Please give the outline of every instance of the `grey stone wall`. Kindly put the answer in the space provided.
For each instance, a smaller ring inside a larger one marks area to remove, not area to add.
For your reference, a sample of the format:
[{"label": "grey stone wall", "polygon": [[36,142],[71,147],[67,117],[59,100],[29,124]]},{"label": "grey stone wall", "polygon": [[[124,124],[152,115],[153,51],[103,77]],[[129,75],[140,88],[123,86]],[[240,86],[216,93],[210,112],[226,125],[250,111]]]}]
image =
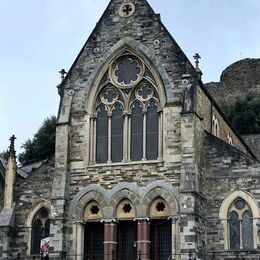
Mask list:
[{"label": "grey stone wall", "polygon": [[0,212],[2,210],[4,202],[4,184],[1,180],[0,182]]},{"label": "grey stone wall", "polygon": [[246,135],[242,136],[243,138],[255,154],[259,161],[260,161],[260,134],[256,135],[256,134],[254,135]]},{"label": "grey stone wall", "polygon": [[[204,163],[204,167],[206,175],[204,189],[204,194],[207,198],[206,203],[207,231],[207,250],[212,252],[212,248],[219,253],[215,255],[229,255],[234,257],[234,252],[224,250],[224,230],[219,217],[220,207],[225,197],[232,191],[239,189],[249,192],[259,203],[260,199],[259,186],[260,188],[260,165],[245,155],[235,148],[227,144],[215,137],[205,132],[204,153],[205,158]],[[250,255],[251,259],[258,259]]]},{"label": "grey stone wall", "polygon": [[33,210],[36,205],[44,200],[50,201],[51,197],[53,179],[54,171],[54,164],[53,160],[45,163],[38,169],[32,171],[26,180],[20,177],[17,177],[15,187],[15,200],[16,204],[15,211],[15,224],[16,226],[14,230],[13,239],[11,245],[12,251],[12,255],[16,256],[19,251],[22,257],[27,254],[27,245],[29,237],[31,230],[30,226],[27,226],[27,221],[29,213]]},{"label": "grey stone wall", "polygon": [[208,131],[210,133],[212,133],[212,115],[214,114],[216,117],[219,123],[219,135],[218,137],[223,141],[228,143],[228,135],[232,136],[234,146],[245,153],[248,154],[248,148],[246,144],[241,141],[241,140],[235,131],[230,125],[230,124],[227,119],[224,118],[222,114],[219,107],[212,101],[213,97],[211,98],[208,97],[203,89],[204,88],[198,87],[197,90],[197,106],[196,108],[197,114],[200,118],[202,122],[201,123],[201,129]]}]

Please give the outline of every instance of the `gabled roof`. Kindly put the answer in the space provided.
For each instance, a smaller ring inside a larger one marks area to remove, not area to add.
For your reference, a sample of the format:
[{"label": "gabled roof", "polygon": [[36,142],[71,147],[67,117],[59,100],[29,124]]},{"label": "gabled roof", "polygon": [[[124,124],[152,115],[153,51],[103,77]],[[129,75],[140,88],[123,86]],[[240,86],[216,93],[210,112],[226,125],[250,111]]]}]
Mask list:
[{"label": "gabled roof", "polygon": [[[43,163],[44,163],[48,160],[42,160],[44,161],[37,162],[20,167],[17,168],[17,174],[21,177],[25,179],[27,178],[32,171],[41,167]],[[5,172],[7,164],[7,162],[4,158],[0,157],[0,179],[1,177],[4,181],[5,177]],[[3,170],[1,170],[2,167]]]},{"label": "gabled roof", "polygon": [[1,156],[0,159],[0,182],[1,180],[4,184],[5,176],[6,162]]},{"label": "gabled roof", "polygon": [[[147,27],[148,24],[158,23],[158,39],[162,40],[169,39],[173,47],[167,46],[165,53],[169,53],[172,57],[171,63],[179,66],[177,70],[182,74],[190,74],[195,76],[197,75],[192,63],[189,60],[185,54],[169,32],[163,23],[161,22],[160,15],[155,13],[153,9],[150,5],[147,0],[137,0],[133,1],[136,7],[136,10],[132,17],[125,18],[119,17],[118,10],[119,6],[128,2],[123,0],[110,0],[110,1],[98,22],[89,36],[86,42],[70,68],[64,80],[58,85],[58,89],[62,89],[67,81],[71,76],[72,73],[84,52],[88,53],[92,53],[97,47],[95,43],[100,43],[102,34],[108,34],[107,38],[107,42],[101,42],[104,46],[104,50],[115,45],[118,41],[124,38],[129,37],[137,38],[139,42],[147,42],[147,39],[153,37],[149,34],[145,35],[143,33],[141,38],[136,31],[131,34],[130,31],[126,33],[124,26],[135,27],[136,29],[136,22],[138,25],[138,30],[142,30]],[[180,78],[178,76],[173,81]],[[137,19],[138,17],[141,18],[137,21]],[[119,25],[122,27],[119,30]],[[116,31],[119,33],[112,33]]]}]

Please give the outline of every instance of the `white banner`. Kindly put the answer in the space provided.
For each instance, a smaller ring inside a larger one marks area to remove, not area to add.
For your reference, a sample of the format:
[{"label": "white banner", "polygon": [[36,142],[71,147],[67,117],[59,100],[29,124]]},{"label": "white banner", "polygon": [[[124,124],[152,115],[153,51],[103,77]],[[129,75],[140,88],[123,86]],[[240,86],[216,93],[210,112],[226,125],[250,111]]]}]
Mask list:
[{"label": "white banner", "polygon": [[50,238],[48,237],[41,239],[40,250],[41,256],[44,257],[48,255],[49,253],[49,244]]}]

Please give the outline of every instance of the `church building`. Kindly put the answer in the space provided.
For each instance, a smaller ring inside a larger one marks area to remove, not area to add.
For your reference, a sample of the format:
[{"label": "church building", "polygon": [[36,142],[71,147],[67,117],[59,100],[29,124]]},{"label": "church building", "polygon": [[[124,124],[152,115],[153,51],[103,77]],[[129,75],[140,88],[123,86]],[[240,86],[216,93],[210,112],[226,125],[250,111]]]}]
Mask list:
[{"label": "church building", "polygon": [[60,99],[56,131],[56,149],[54,158],[21,168],[16,166],[15,137],[11,138],[8,161],[0,160],[0,259],[38,259],[99,260],[168,260],[260,259],[260,165],[256,156],[244,140],[231,125],[219,106],[202,81],[202,73],[199,68],[199,55],[195,54],[195,68],[191,63],[146,0],[111,0],[99,21],[68,72],[62,71],[62,81],[58,88]]}]

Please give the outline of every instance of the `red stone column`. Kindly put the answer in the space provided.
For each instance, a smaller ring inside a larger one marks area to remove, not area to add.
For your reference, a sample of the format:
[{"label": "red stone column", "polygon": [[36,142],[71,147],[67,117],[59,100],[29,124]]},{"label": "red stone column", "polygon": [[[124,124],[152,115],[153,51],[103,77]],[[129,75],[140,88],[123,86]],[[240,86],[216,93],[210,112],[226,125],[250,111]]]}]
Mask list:
[{"label": "red stone column", "polygon": [[138,219],[138,223],[137,232],[138,235],[137,239],[137,252],[139,258],[139,255],[142,260],[149,260],[150,258],[150,224],[148,219],[146,218],[144,219]]},{"label": "red stone column", "polygon": [[105,220],[104,231],[104,260],[116,260],[117,244],[117,225],[116,220],[112,219],[113,220]]}]

